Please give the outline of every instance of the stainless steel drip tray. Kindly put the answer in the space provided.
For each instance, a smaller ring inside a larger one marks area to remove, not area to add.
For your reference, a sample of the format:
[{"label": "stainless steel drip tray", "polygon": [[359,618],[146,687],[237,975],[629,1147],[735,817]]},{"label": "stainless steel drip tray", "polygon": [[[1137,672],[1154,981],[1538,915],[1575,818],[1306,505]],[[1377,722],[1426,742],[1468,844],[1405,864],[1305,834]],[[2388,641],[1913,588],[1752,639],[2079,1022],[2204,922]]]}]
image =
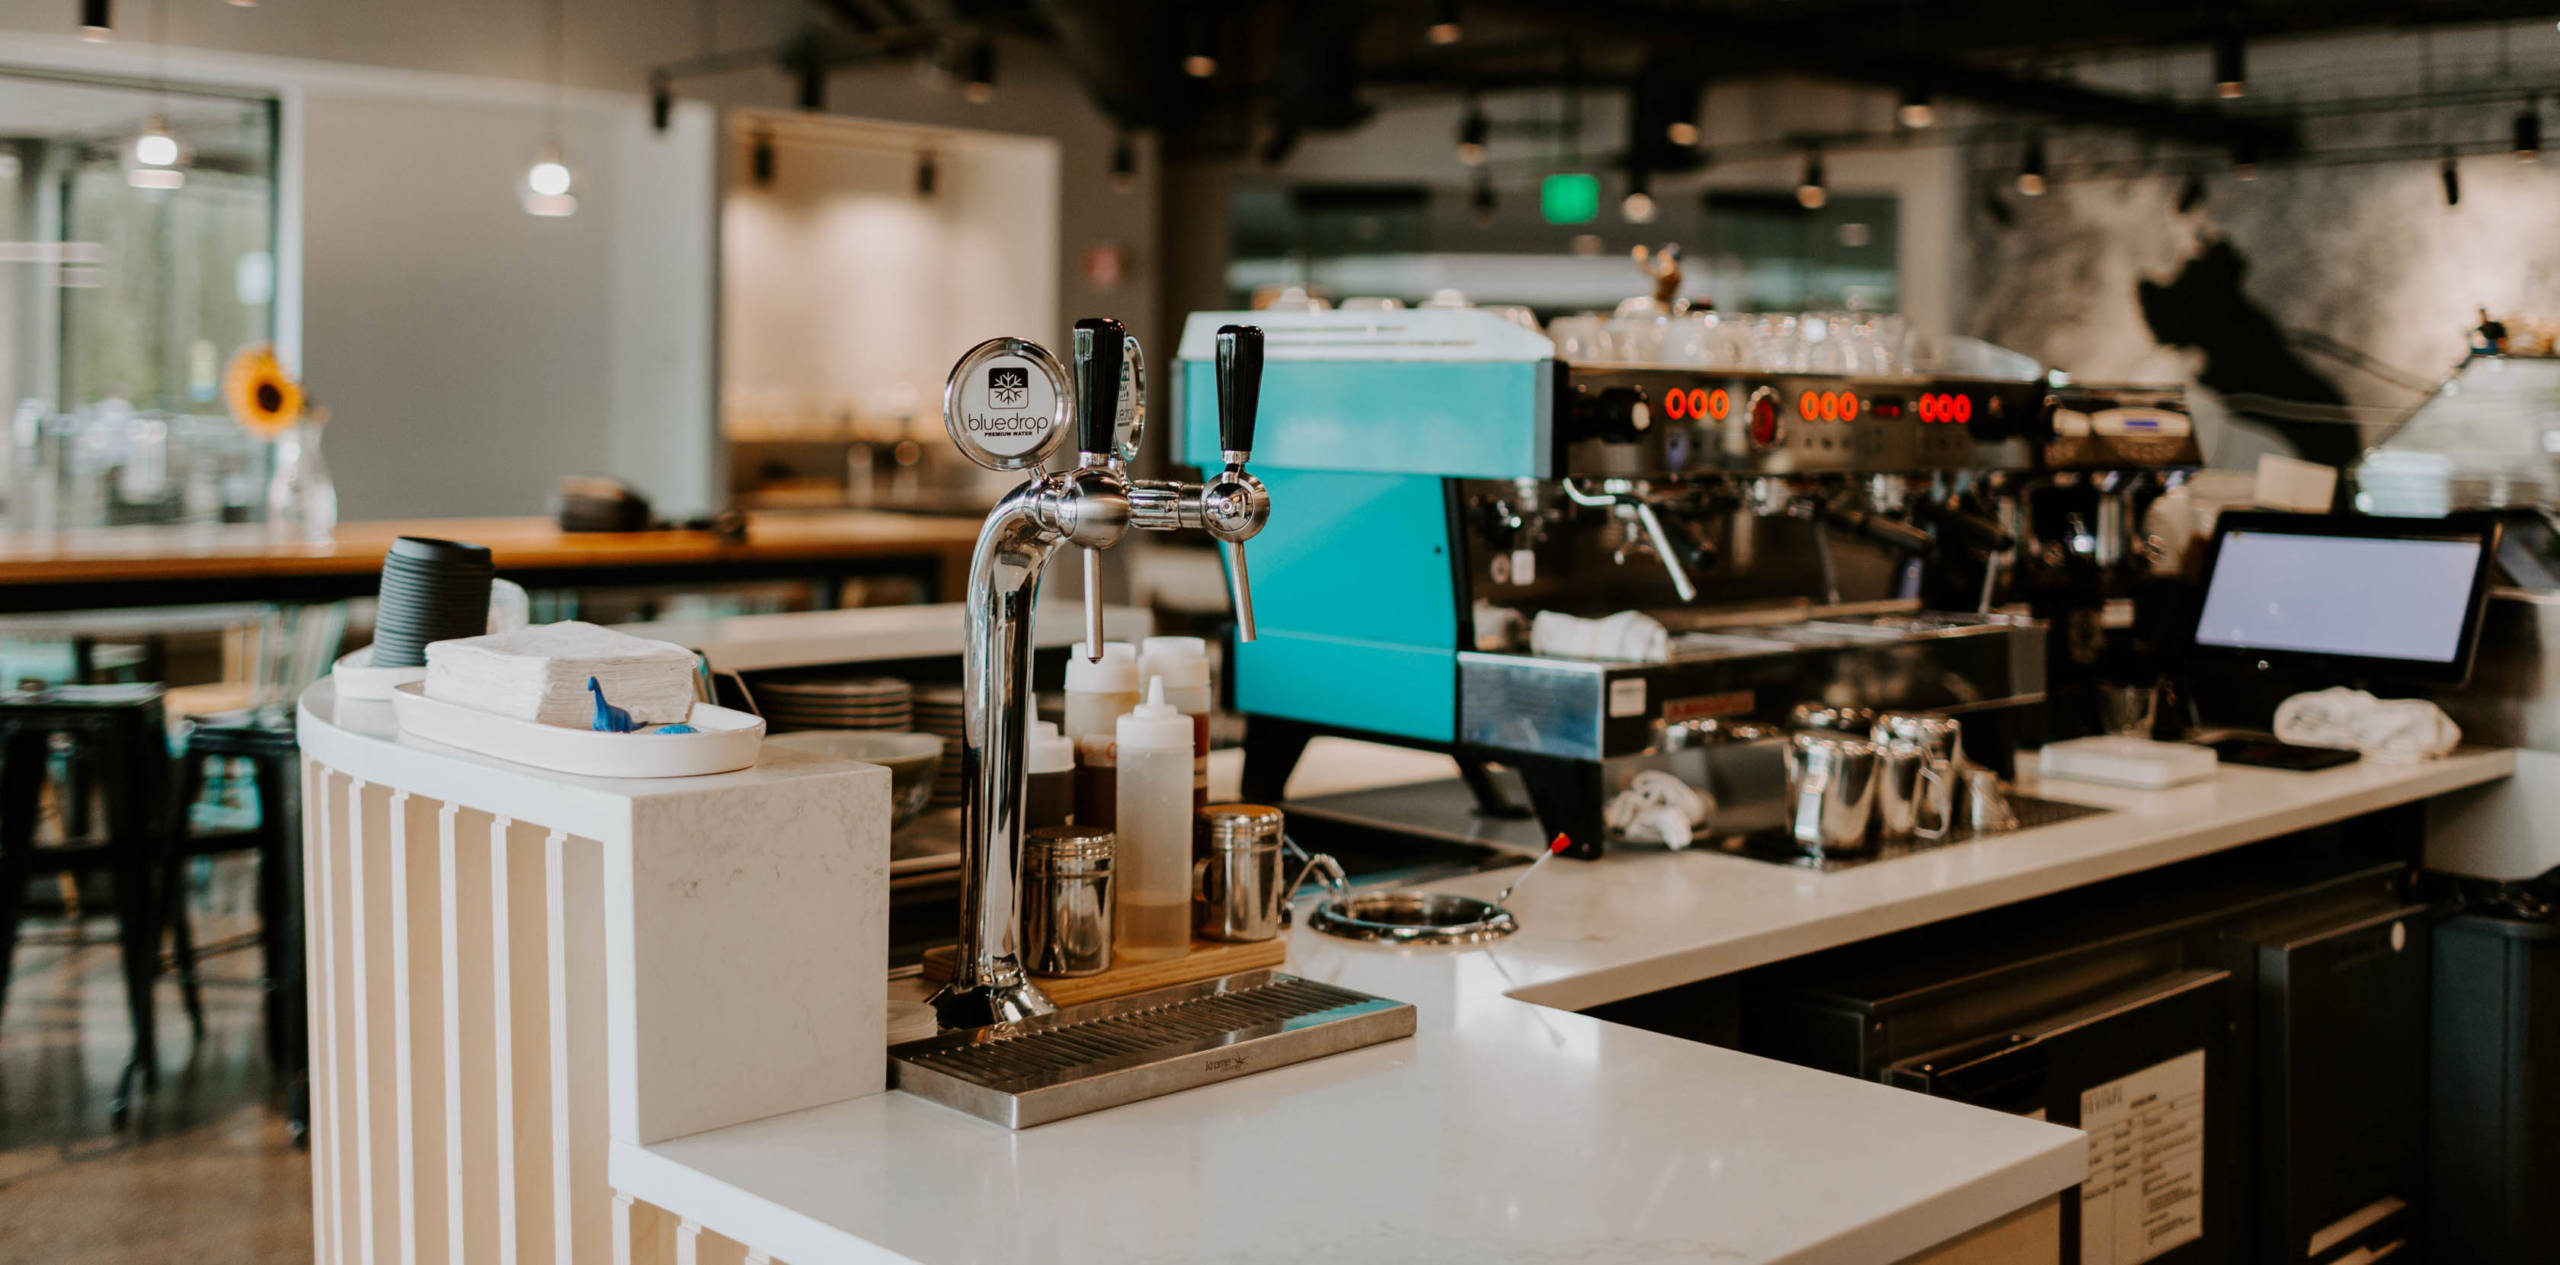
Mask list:
[{"label": "stainless steel drip tray", "polygon": [[946,1033],[889,1048],[893,1087],[1010,1128],[1021,1129],[1413,1035],[1417,1018],[1412,1005],[1271,970],[1259,970],[1071,1007],[1038,1018]]}]

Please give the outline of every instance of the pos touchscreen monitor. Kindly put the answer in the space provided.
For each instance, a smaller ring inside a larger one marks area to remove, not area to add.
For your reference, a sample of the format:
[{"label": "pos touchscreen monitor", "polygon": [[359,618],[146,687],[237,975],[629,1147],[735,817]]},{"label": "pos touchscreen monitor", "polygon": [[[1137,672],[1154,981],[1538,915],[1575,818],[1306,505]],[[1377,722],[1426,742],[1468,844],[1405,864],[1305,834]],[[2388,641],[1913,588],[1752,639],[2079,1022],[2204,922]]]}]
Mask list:
[{"label": "pos touchscreen monitor", "polygon": [[2469,677],[2497,549],[2499,525],[2490,517],[2406,518],[2235,511],[2220,516],[2195,639],[2197,652],[2289,668],[2302,676],[2457,686]]}]

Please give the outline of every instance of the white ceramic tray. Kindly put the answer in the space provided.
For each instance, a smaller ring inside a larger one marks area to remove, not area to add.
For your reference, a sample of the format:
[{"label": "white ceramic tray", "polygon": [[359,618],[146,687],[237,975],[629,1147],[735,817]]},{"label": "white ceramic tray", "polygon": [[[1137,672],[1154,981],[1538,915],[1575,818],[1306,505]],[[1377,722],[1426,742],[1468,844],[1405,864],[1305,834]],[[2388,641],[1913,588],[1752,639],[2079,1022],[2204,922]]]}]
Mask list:
[{"label": "white ceramic tray", "polygon": [[397,720],[405,733],[531,766],[580,775],[621,778],[681,777],[734,771],[755,765],[766,725],[759,717],[697,701],[687,721],[700,732],[691,734],[611,733],[572,729],[493,714],[425,696],[422,681],[397,685],[391,696]]},{"label": "white ceramic tray", "polygon": [[398,685],[424,680],[425,666],[377,668],[372,663],[373,649],[369,644],[342,657],[333,665],[331,676],[336,681],[339,697],[351,699],[387,700]]}]

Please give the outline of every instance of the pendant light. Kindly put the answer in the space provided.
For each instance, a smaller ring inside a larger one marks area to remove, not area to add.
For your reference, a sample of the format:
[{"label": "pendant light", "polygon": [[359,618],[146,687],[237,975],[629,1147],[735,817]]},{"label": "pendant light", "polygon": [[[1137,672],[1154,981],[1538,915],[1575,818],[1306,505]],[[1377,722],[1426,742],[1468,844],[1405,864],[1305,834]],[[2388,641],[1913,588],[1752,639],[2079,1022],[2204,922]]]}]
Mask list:
[{"label": "pendant light", "polygon": [[1932,95],[1926,87],[1914,83],[1905,89],[1897,113],[1897,120],[1905,129],[1916,130],[1927,129],[1935,124],[1935,116]]},{"label": "pendant light", "polygon": [[566,162],[560,141],[562,116],[561,102],[565,35],[565,0],[548,0],[545,25],[545,55],[549,92],[545,139],[519,188],[520,203],[527,214],[548,218],[565,217],[575,213],[578,201],[574,174]]},{"label": "pendant light", "polygon": [[2523,110],[2513,120],[2512,128],[2513,142],[2512,151],[2517,161],[2529,163],[2538,161],[2540,153],[2541,127],[2537,100],[2528,96]]},{"label": "pendant light", "polygon": [[2246,95],[2246,45],[2241,33],[2232,29],[2218,38],[2213,47],[2213,62],[2217,95],[2224,100],[2239,99]]},{"label": "pendant light", "polygon": [[2047,190],[2047,168],[2044,142],[2041,133],[2030,133],[2025,142],[2020,168],[2015,181],[2016,192],[2025,197],[2041,197]]},{"label": "pendant light", "polygon": [[1116,194],[1127,194],[1135,190],[1137,179],[1137,161],[1133,143],[1127,132],[1117,133],[1111,154],[1109,173],[1110,186]]},{"label": "pendant light", "polygon": [[173,190],[184,186],[186,175],[184,168],[188,155],[169,130],[165,114],[166,98],[163,64],[166,42],[166,0],[154,0],[151,57],[151,79],[156,108],[146,119],[142,129],[125,148],[123,165],[129,187],[151,190]]},{"label": "pendant light", "polygon": [[1802,174],[1796,192],[1798,204],[1806,210],[1820,209],[1827,204],[1828,195],[1822,156],[1819,149],[1808,149],[1806,153]]},{"label": "pendant light", "polygon": [[2447,148],[2442,159],[2439,175],[2446,203],[2449,208],[2459,206],[2461,195],[2459,170],[2454,150]]},{"label": "pendant light", "polygon": [[1186,51],[1182,64],[1184,74],[1190,78],[1205,79],[1215,77],[1220,66],[1215,54],[1215,7],[1205,4],[1194,7],[1187,20]]},{"label": "pendant light", "polygon": [[1496,192],[1489,178],[1479,173],[1472,190],[1470,204],[1473,222],[1479,227],[1489,228],[1496,222],[1498,203]]},{"label": "pendant light", "polygon": [[80,39],[89,42],[107,42],[113,35],[112,0],[80,0],[79,9]]},{"label": "pendant light", "polygon": [[1481,165],[1486,160],[1490,126],[1480,102],[1470,98],[1458,128],[1456,155],[1461,164],[1472,167]]},{"label": "pendant light", "polygon": [[1425,35],[1430,44],[1443,46],[1455,44],[1462,38],[1463,32],[1457,0],[1437,0],[1430,25],[1426,26]]},{"label": "pendant light", "polygon": [[987,104],[994,99],[996,91],[996,49],[991,37],[980,36],[968,49],[964,57],[964,80],[962,90],[963,98],[974,104]]}]

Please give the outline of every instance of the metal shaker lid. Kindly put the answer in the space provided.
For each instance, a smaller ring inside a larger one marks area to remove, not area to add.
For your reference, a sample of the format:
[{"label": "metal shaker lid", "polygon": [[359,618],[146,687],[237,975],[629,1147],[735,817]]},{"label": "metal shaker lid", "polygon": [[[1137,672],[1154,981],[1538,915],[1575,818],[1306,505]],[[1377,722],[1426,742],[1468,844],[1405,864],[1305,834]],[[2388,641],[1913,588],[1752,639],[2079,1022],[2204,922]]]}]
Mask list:
[{"label": "metal shaker lid", "polygon": [[1067,825],[1036,827],[1026,831],[1023,860],[1026,867],[1060,873],[1106,873],[1112,868],[1116,846],[1116,835],[1111,830],[1088,826]]},{"label": "metal shaker lid", "polygon": [[1251,803],[1228,803],[1209,806],[1203,810],[1208,846],[1213,849],[1277,847],[1283,830],[1285,814],[1277,807]]}]

